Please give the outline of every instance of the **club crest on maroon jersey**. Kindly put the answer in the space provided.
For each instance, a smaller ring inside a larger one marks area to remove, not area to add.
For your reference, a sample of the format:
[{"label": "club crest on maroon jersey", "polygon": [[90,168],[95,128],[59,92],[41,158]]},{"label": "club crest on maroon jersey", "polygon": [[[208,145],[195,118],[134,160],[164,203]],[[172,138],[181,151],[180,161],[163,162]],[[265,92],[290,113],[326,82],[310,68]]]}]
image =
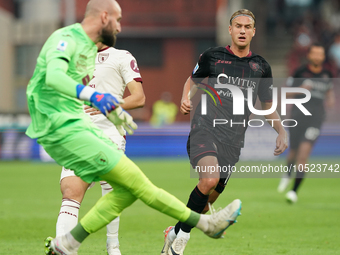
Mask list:
[{"label": "club crest on maroon jersey", "polygon": [[101,63],[105,62],[109,56],[109,53],[99,53],[98,56],[98,62]]},{"label": "club crest on maroon jersey", "polygon": [[255,62],[251,61],[249,63],[250,68],[255,72],[259,70],[260,68],[259,64]]}]

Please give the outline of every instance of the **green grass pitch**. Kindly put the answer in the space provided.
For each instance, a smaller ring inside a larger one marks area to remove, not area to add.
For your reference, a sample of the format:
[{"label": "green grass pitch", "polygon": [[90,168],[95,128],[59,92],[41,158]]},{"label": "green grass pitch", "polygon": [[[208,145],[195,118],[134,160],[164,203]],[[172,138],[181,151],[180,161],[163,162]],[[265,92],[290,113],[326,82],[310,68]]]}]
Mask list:
[{"label": "green grass pitch", "polygon": [[[191,238],[185,251],[185,255],[222,254],[245,255],[268,254],[311,255],[340,254],[340,178],[324,179],[306,179],[302,185],[299,195],[299,202],[294,205],[287,204],[284,199],[284,195],[276,192],[279,179],[261,178],[232,178],[224,192],[216,203],[215,208],[224,206],[236,198],[240,198],[243,203],[242,216],[238,218],[238,223],[228,229],[225,238],[220,240],[210,239],[196,229],[192,231]],[[48,236],[53,236],[55,232],[55,226],[61,200],[59,185],[60,167],[55,164],[50,164],[26,162],[0,162],[0,254],[27,254],[32,255],[43,254],[43,241]],[[123,255],[136,254],[159,254],[163,245],[163,236],[162,231],[168,226],[174,224],[175,220],[149,208],[138,200],[121,215],[120,236],[121,251]],[[136,162],[155,184],[170,192],[186,203],[189,194],[198,181],[190,177],[188,161],[179,159],[137,160]],[[79,251],[80,255],[105,255],[106,230],[102,229],[85,240]],[[84,215],[94,204],[101,194],[99,184],[87,192],[81,209],[80,216]],[[329,162],[338,163],[336,159],[330,160],[324,159],[319,163]],[[244,161],[242,164],[251,164]]]}]

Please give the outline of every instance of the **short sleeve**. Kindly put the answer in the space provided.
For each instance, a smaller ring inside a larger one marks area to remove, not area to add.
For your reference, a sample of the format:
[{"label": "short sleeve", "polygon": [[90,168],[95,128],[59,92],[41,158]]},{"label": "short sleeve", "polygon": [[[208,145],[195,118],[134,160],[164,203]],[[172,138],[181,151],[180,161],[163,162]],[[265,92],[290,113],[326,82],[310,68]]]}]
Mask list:
[{"label": "short sleeve", "polygon": [[46,47],[46,63],[47,63],[53,59],[60,58],[60,59],[64,59],[68,61],[70,61],[75,52],[76,47],[76,43],[72,35],[68,34],[66,34],[54,33],[48,40],[44,47]]},{"label": "short sleeve", "polygon": [[269,64],[267,64],[267,67],[260,81],[258,93],[259,98],[261,102],[272,102],[272,96],[273,84],[273,80],[271,68]]},{"label": "short sleeve", "polygon": [[202,80],[210,75],[210,71],[209,54],[209,50],[206,51],[200,55],[199,60],[194,69],[191,76],[192,79]]},{"label": "short sleeve", "polygon": [[125,84],[127,84],[133,80],[137,81],[138,82],[142,82],[142,80],[137,62],[136,60],[131,53],[127,52],[126,51],[126,56],[125,54],[123,58],[122,56],[122,61],[120,65],[120,72],[124,81]]}]

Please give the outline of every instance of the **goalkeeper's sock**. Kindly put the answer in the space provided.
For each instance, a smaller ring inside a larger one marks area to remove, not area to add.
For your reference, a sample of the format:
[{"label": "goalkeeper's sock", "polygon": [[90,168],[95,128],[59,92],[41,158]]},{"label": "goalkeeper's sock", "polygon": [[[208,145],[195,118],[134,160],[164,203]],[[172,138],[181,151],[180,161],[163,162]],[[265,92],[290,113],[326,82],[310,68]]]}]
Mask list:
[{"label": "goalkeeper's sock", "polygon": [[87,236],[89,236],[90,233],[85,230],[81,224],[82,223],[78,223],[76,227],[71,230],[71,232],[67,233],[66,236],[69,241],[71,244],[71,246],[76,246],[79,242],[79,245],[84,241]]},{"label": "goalkeeper's sock", "polygon": [[[209,195],[206,195],[201,192],[198,188],[197,186],[196,186],[190,195],[187,205],[187,207],[194,211],[198,213],[202,213],[208,201]],[[175,227],[175,233],[178,234],[180,230],[180,229],[185,232],[187,233],[191,233],[190,232],[193,227],[187,224],[180,222],[178,222]]]},{"label": "goalkeeper's sock", "polygon": [[295,182],[294,181],[293,191],[297,192],[298,189],[302,182],[305,175],[305,172],[303,171],[298,171],[296,175]]},{"label": "goalkeeper's sock", "polygon": [[57,221],[56,228],[56,236],[60,236],[65,234],[70,231],[77,225],[78,221],[78,216],[80,205],[78,201],[70,199],[63,199]]}]

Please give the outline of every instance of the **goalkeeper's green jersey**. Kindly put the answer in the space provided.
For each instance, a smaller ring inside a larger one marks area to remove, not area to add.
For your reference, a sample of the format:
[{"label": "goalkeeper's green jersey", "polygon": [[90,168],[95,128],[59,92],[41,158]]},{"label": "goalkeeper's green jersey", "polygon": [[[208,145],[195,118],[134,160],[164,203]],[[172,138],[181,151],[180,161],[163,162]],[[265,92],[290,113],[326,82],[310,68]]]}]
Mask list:
[{"label": "goalkeeper's green jersey", "polygon": [[[95,60],[98,49],[94,42],[90,39],[79,23],[62,28],[54,32],[48,39],[44,45],[38,57],[36,67],[33,75],[28,85],[27,94],[28,106],[32,121],[26,133],[30,138],[38,138],[51,133],[60,127],[68,121],[78,119],[87,118],[82,109],[83,102],[60,92],[47,85],[45,81],[46,77],[46,70],[48,63],[52,60],[57,58],[68,62],[68,69],[66,74],[73,79],[75,84],[77,83],[86,85],[91,80],[95,65]],[[65,87],[65,84],[60,85]]]}]

